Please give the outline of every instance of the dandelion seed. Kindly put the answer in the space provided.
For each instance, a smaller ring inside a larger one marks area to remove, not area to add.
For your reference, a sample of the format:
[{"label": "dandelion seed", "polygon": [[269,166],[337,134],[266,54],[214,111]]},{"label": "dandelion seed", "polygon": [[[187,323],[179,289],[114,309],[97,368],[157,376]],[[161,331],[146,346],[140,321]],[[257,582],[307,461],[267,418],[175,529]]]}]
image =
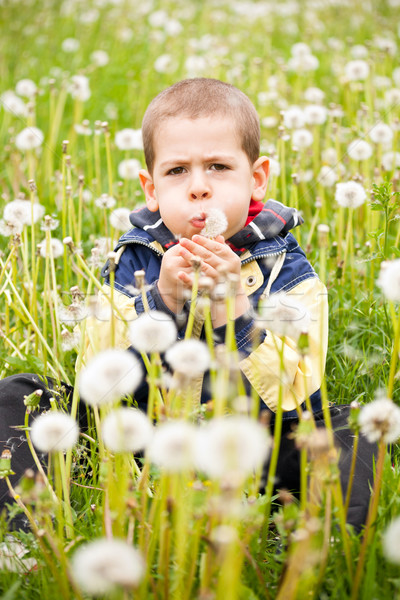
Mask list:
[{"label": "dandelion seed", "polygon": [[292,56],[297,57],[303,57],[307,56],[311,54],[311,50],[309,46],[306,43],[302,42],[296,42],[291,48],[291,52]]},{"label": "dandelion seed", "polygon": [[384,96],[386,106],[391,109],[398,107],[400,104],[400,89],[396,88],[388,89],[385,93],[385,98]]},{"label": "dandelion seed", "polygon": [[350,81],[362,81],[368,78],[369,74],[369,66],[367,62],[363,60],[359,59],[360,60],[355,60],[348,62],[345,66],[345,72],[346,78]]},{"label": "dandelion seed", "polygon": [[[21,222],[24,225],[32,225],[32,205],[30,201],[17,199],[6,204],[3,215],[4,220],[12,222],[17,221]],[[35,223],[43,217],[45,209],[40,203],[33,203],[33,222]]]},{"label": "dandelion seed", "polygon": [[155,60],[154,65],[154,71],[161,73],[173,73],[177,68],[177,64],[173,57],[169,54],[162,54]]},{"label": "dandelion seed", "polygon": [[81,372],[79,378],[79,388],[82,399],[88,404],[92,406],[98,406],[117,401],[126,395],[132,395],[142,380],[142,369],[140,363],[131,352],[114,349],[109,349],[96,355]]},{"label": "dandelion seed", "polygon": [[59,240],[55,238],[51,238],[50,243],[50,251],[48,254],[47,245],[47,240],[45,239],[37,245],[40,251],[40,255],[44,258],[52,256],[54,259],[58,258],[64,254],[64,243]]},{"label": "dandelion seed", "polygon": [[344,207],[351,208],[356,208],[363,204],[366,200],[367,196],[364,187],[360,184],[353,181],[341,183],[336,184],[335,199],[339,205]]},{"label": "dandelion seed", "polygon": [[77,134],[80,135],[89,136],[93,134],[92,129],[85,124],[74,124],[74,128]]},{"label": "dandelion seed", "polygon": [[204,236],[211,239],[223,234],[226,230],[228,226],[227,219],[223,211],[217,208],[212,208],[208,210],[205,221],[205,225],[200,233]]},{"label": "dandelion seed", "polygon": [[400,167],[400,153],[398,152],[387,152],[382,156],[382,160],[381,160],[384,170],[389,171],[396,169]]},{"label": "dandelion seed", "polygon": [[37,91],[37,87],[36,85],[32,80],[28,79],[23,79],[19,81],[18,81],[16,85],[16,92],[18,95],[30,98],[34,97]]},{"label": "dandelion seed", "polygon": [[106,447],[113,452],[136,452],[146,449],[152,440],[154,428],[147,416],[139,410],[132,408],[123,407],[112,411],[107,415],[102,424],[102,436]]},{"label": "dandelion seed", "polygon": [[121,207],[114,210],[110,215],[110,223],[113,228],[122,231],[127,231],[132,228],[132,225],[129,218],[131,211],[129,208]]},{"label": "dandelion seed", "polygon": [[148,353],[155,352],[164,352],[176,341],[177,335],[177,331],[176,326],[172,319],[166,314],[160,311],[153,310],[141,315],[130,324],[129,333],[130,340],[133,347],[140,352]]},{"label": "dandelion seed", "polygon": [[304,111],[300,107],[296,106],[292,106],[284,111],[283,116],[283,122],[284,126],[288,129],[298,129],[303,127],[305,123],[305,118]]},{"label": "dandelion seed", "polygon": [[313,104],[318,104],[322,103],[325,97],[325,93],[320,88],[314,87],[310,87],[305,90],[304,95],[305,100]]},{"label": "dandelion seed", "polygon": [[87,77],[82,75],[75,75],[71,77],[71,81],[69,91],[72,97],[73,98],[83,102],[87,101],[91,97],[91,93],[89,85],[89,81]]},{"label": "dandelion seed", "polygon": [[85,203],[88,203],[92,201],[93,197],[93,195],[91,191],[87,189],[86,189],[82,191],[82,198]]},{"label": "dandelion seed", "polygon": [[261,301],[259,308],[259,314],[256,319],[256,326],[260,328],[268,330],[279,336],[287,336],[295,340],[299,338],[302,333],[307,333],[310,327],[311,317],[309,312],[305,306],[298,300],[294,297],[284,292],[280,292],[270,295],[269,299]]},{"label": "dandelion seed", "polygon": [[36,127],[27,127],[18,134],[15,139],[15,145],[19,150],[24,151],[32,150],[41,146],[44,139],[44,135],[41,130]]},{"label": "dandelion seed", "polygon": [[177,36],[182,32],[183,28],[182,24],[177,20],[175,19],[168,19],[164,26],[164,30],[168,36]]},{"label": "dandelion seed", "polygon": [[317,69],[319,65],[319,61],[317,57],[311,54],[307,54],[303,56],[298,56],[290,58],[288,62],[288,69],[292,71],[298,72],[300,74],[306,73]]},{"label": "dandelion seed", "polygon": [[109,56],[107,52],[103,50],[96,50],[91,53],[90,58],[93,64],[94,63],[96,66],[101,67],[106,66],[109,62]]},{"label": "dandelion seed", "polygon": [[382,292],[388,300],[395,302],[400,302],[400,259],[396,259],[391,261],[386,261],[381,264],[381,269],[377,283],[382,290]]},{"label": "dandelion seed", "polygon": [[368,57],[368,50],[365,46],[360,44],[355,44],[350,50],[351,54],[354,59],[364,59]]},{"label": "dandelion seed", "polygon": [[73,301],[69,306],[65,306],[61,301],[58,308],[58,314],[60,322],[65,323],[72,326],[76,325],[85,319],[88,315],[87,310],[85,306],[82,302],[77,301]]},{"label": "dandelion seed", "polygon": [[381,397],[362,407],[358,420],[361,432],[365,435],[370,443],[376,442],[381,440],[388,444],[396,442],[400,436],[400,408],[395,405],[389,398]]},{"label": "dandelion seed", "polygon": [[18,235],[22,234],[23,227],[23,223],[16,219],[12,220],[0,220],[0,235],[7,237]]},{"label": "dandelion seed", "polygon": [[302,149],[309,147],[313,142],[313,134],[306,129],[298,129],[292,132],[292,146]]},{"label": "dandelion seed", "polygon": [[127,159],[120,162],[118,166],[118,173],[121,178],[127,180],[133,180],[139,178],[139,172],[141,168],[140,162],[136,159]]},{"label": "dandelion seed", "polygon": [[116,587],[131,588],[137,587],[145,573],[145,564],[139,551],[123,540],[111,539],[97,539],[82,546],[74,553],[72,561],[72,573],[79,587],[85,592],[91,595],[105,595],[112,592]]},{"label": "dandelion seed", "polygon": [[370,130],[369,135],[371,139],[374,143],[378,143],[386,145],[391,143],[394,134],[390,126],[386,124],[382,123],[378,123]]},{"label": "dandelion seed", "polygon": [[169,421],[156,427],[153,439],[148,448],[148,454],[151,462],[168,472],[178,472],[194,468],[194,462],[195,442],[198,431],[194,426],[187,422],[183,421]]},{"label": "dandelion seed", "polygon": [[185,67],[188,77],[192,77],[201,76],[209,67],[208,63],[205,57],[201,56],[189,56],[185,61]]},{"label": "dandelion seed", "polygon": [[335,166],[337,162],[337,153],[335,148],[327,148],[323,150],[322,155],[322,161],[326,163],[331,166]]},{"label": "dandelion seed", "polygon": [[337,179],[337,176],[335,170],[330,167],[326,165],[324,165],[323,167],[322,165],[320,172],[318,176],[318,181],[320,182],[323,187],[330,187],[334,185]]},{"label": "dandelion seed", "polygon": [[267,456],[270,443],[266,430],[261,424],[248,417],[238,415],[222,418],[217,418],[210,421],[205,426],[201,428],[196,441],[196,464],[198,468],[212,478],[226,480],[234,485],[236,483],[240,484],[242,480],[253,473],[256,469],[262,465]]},{"label": "dandelion seed", "polygon": [[7,112],[11,113],[16,116],[23,116],[23,117],[27,116],[27,107],[23,101],[12,91],[9,90],[4,92],[0,97],[0,101],[3,107]]},{"label": "dandelion seed", "polygon": [[383,534],[382,542],[383,548],[383,552],[386,558],[391,562],[396,564],[400,564],[400,517],[397,517],[391,522]]},{"label": "dandelion seed", "polygon": [[80,341],[80,330],[75,330],[72,332],[66,329],[62,329],[61,334],[61,345],[63,352],[67,352],[72,350],[78,346]]},{"label": "dandelion seed", "polygon": [[43,231],[52,231],[56,229],[59,225],[59,220],[55,219],[52,217],[48,215],[46,215],[43,222],[39,228]]},{"label": "dandelion seed", "polygon": [[62,50],[67,53],[74,53],[78,51],[80,47],[80,41],[74,38],[65,38],[61,44],[61,46]]},{"label": "dandelion seed", "polygon": [[168,13],[164,10],[160,9],[151,13],[148,18],[148,21],[151,26],[152,27],[157,28],[164,27],[166,24],[168,20]]},{"label": "dandelion seed", "polygon": [[67,451],[75,445],[78,439],[79,433],[79,429],[75,420],[71,416],[61,412],[55,411],[51,411],[40,415],[34,421],[31,428],[31,436],[32,442],[36,448],[42,452],[47,453],[62,451]]},{"label": "dandelion seed", "polygon": [[324,124],[327,118],[328,111],[325,107],[318,104],[311,104],[304,107],[304,112],[305,122],[311,125],[319,125]]},{"label": "dandelion seed", "polygon": [[369,159],[372,155],[372,148],[370,144],[366,141],[361,139],[357,139],[350,143],[347,151],[350,158],[354,160],[361,161]]},{"label": "dandelion seed", "polygon": [[195,378],[201,375],[209,368],[210,362],[210,355],[207,346],[203,342],[196,340],[184,340],[176,343],[166,351],[166,359],[174,371],[190,379]]},{"label": "dandelion seed", "polygon": [[142,133],[141,129],[131,129],[127,128],[120,131],[115,134],[115,144],[119,150],[143,150],[143,144]]},{"label": "dandelion seed", "polygon": [[102,194],[100,197],[95,200],[95,204],[98,208],[107,209],[113,209],[116,204],[116,200],[114,197],[110,196],[107,194]]}]

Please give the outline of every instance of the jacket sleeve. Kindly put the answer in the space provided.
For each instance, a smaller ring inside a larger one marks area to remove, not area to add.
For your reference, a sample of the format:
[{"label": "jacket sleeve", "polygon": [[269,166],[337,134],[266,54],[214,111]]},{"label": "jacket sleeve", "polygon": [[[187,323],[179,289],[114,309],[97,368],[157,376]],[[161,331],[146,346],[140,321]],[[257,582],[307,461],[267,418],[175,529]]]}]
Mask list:
[{"label": "jacket sleeve", "polygon": [[316,276],[303,281],[286,293],[297,297],[310,313],[309,342],[309,350],[303,358],[295,340],[286,335],[284,339],[266,329],[263,333],[261,343],[251,346],[250,339],[250,333],[242,329],[239,333],[239,339],[242,353],[247,354],[240,362],[240,367],[243,373],[264,402],[272,411],[276,413],[280,385],[282,396],[282,406],[284,411],[293,410],[309,396],[320,388],[325,367],[328,338],[328,314],[327,291],[323,283]]}]

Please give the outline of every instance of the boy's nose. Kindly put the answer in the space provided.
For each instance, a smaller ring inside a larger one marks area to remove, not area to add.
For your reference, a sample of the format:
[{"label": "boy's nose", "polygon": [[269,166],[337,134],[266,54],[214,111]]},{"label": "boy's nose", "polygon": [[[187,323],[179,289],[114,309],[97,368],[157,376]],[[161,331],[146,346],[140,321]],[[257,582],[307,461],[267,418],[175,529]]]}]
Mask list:
[{"label": "boy's nose", "polygon": [[208,199],[211,195],[211,189],[208,181],[204,173],[193,173],[193,177],[191,179],[189,188],[188,192],[191,200],[204,199]]}]

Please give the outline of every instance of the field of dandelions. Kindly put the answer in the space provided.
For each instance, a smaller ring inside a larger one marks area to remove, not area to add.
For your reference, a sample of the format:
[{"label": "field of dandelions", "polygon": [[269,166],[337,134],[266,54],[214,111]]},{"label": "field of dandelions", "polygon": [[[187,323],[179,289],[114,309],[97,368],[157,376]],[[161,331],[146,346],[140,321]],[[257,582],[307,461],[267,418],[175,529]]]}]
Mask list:
[{"label": "field of dandelions", "polygon": [[[0,71],[0,336],[0,378],[23,371],[51,376],[76,386],[71,407],[55,400],[54,409],[20,432],[39,453],[50,451],[50,470],[35,477],[30,473],[11,493],[16,499],[10,514],[22,513],[30,526],[30,533],[7,532],[7,514],[0,521],[0,597],[4,599],[69,598],[242,600],[312,598],[392,598],[400,593],[400,505],[397,439],[400,435],[399,404],[400,188],[400,2],[396,0],[365,1],[175,0],[1,0]],[[82,367],[82,337],[75,326],[96,310],[96,296],[102,283],[100,269],[122,232],[130,228],[128,213],[143,201],[137,171],[144,166],[140,126],[147,103],[166,86],[184,77],[216,77],[239,86],[255,103],[262,123],[262,151],[272,159],[268,196],[300,209],[306,223],[294,232],[329,291],[330,337],[323,402],[352,403],[354,436],[366,435],[380,444],[366,530],[361,537],[345,526],[346,499],[339,494],[335,453],[313,453],[313,431],[305,423],[299,440],[302,450],[302,487],[299,502],[287,493],[276,511],[270,484],[265,495],[258,494],[262,462],[272,447],[254,398],[245,398],[235,378],[237,359],[232,343],[215,350],[192,340],[176,345],[174,324],[144,316],[131,335],[146,363],[154,420],[120,400],[139,383],[133,355],[110,349]],[[196,377],[211,365],[213,404],[202,408],[193,404],[189,376]],[[80,434],[74,417],[79,388],[88,399],[89,428]],[[181,386],[175,388],[160,367],[159,352],[165,352]],[[6,452],[0,460],[0,476],[7,480],[13,465]],[[35,397],[26,399],[27,411],[33,410]],[[99,393],[113,386],[114,394]]]}]

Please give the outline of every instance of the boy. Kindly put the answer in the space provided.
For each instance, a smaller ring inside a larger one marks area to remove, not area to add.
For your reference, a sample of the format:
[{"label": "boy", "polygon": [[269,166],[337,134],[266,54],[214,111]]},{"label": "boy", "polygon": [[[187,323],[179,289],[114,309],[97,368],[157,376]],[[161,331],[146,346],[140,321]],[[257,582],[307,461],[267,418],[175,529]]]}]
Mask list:
[{"label": "boy", "polygon": [[[240,366],[247,386],[255,389],[272,418],[277,408],[278,391],[281,383],[284,426],[277,475],[277,487],[299,489],[298,453],[290,436],[292,423],[297,423],[297,408],[304,405],[308,395],[317,418],[321,407],[320,388],[327,347],[327,308],[326,291],[289,230],[302,222],[298,212],[272,200],[263,205],[268,180],[268,158],[259,155],[260,131],[257,113],[247,96],[232,86],[217,80],[200,78],[182,81],[165,90],[152,101],[145,114],[142,129],[147,169],[139,173],[147,205],[132,212],[131,219],[134,228],[122,236],[116,248],[114,301],[128,322],[144,311],[142,298],[131,294],[135,271],[144,270],[148,286],[146,294],[150,308],[162,311],[176,319],[185,313],[185,300],[193,280],[193,258],[200,257],[202,273],[216,282],[222,272],[238,277],[235,303],[235,338],[241,355]],[[276,350],[276,342],[267,329],[263,331],[258,344],[253,346],[254,317],[252,312],[261,298],[279,290],[298,297],[310,313],[308,361],[304,362],[294,340],[288,336],[282,339],[282,355]],[[42,404],[45,408],[49,393],[44,386],[26,375],[10,377],[0,383],[0,412],[6,417],[2,420],[0,439],[7,439],[9,425],[22,423],[22,414],[11,418],[4,408],[7,397],[21,398],[39,387],[44,391]],[[347,521],[358,527],[364,522],[369,497],[368,480],[371,470],[372,448],[368,448],[367,465],[358,464],[356,478],[362,498],[351,503]],[[86,321],[86,360],[96,351],[110,346],[110,335],[108,325],[92,317]],[[223,211],[227,222],[224,234],[210,239],[201,234],[209,215],[216,209]],[[215,302],[211,308],[216,340],[224,341],[227,317],[224,303]],[[351,454],[351,435],[337,441],[342,447],[342,483],[345,488]],[[128,348],[129,342],[124,321],[116,318],[116,346]],[[147,386],[145,381],[134,397],[143,409],[147,401]],[[14,471],[27,465],[29,453],[24,458],[13,462]],[[105,294],[109,293],[109,264],[101,272],[106,278]],[[208,399],[206,386],[202,386],[202,402]],[[92,348],[88,340],[94,340],[96,348]],[[281,359],[285,367],[282,381]],[[184,325],[179,335],[184,335]]]}]

